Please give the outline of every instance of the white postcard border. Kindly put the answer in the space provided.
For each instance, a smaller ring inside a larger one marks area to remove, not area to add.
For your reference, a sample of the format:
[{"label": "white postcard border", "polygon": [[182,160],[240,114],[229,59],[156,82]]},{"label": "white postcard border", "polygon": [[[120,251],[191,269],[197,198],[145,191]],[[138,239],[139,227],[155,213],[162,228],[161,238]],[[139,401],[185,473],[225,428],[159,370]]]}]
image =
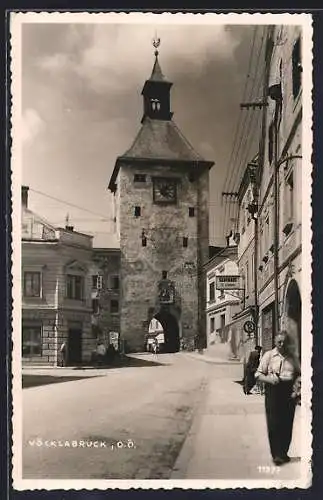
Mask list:
[{"label": "white postcard border", "polygon": [[[16,490],[33,490],[44,489],[48,490],[93,489],[168,489],[179,488],[183,489],[282,488],[308,488],[311,483],[312,433],[311,423],[312,419],[311,403],[312,385],[312,335],[311,275],[312,257],[311,201],[312,173],[312,54],[313,50],[312,35],[312,15],[303,13],[299,14],[282,13],[276,14],[244,13],[240,14],[232,13],[221,14],[209,13],[198,14],[192,13],[163,13],[133,12],[129,13],[115,12],[96,13],[84,12],[80,13],[62,12],[12,12],[10,16],[11,35],[12,109],[11,117],[12,133],[11,163],[12,169],[12,277],[13,317],[12,321],[13,337],[12,368],[13,423],[13,446],[12,450],[13,486]],[[21,246],[20,237],[21,217],[20,202],[22,153],[20,137],[21,97],[21,28],[24,23],[125,23],[148,24],[155,26],[166,24],[202,24],[263,25],[276,24],[301,25],[303,30],[304,51],[303,62],[303,161],[302,224],[303,228],[302,251],[302,395],[301,417],[302,427],[302,474],[299,481],[274,479],[270,480],[112,480],[22,480],[22,436],[21,335]]]}]

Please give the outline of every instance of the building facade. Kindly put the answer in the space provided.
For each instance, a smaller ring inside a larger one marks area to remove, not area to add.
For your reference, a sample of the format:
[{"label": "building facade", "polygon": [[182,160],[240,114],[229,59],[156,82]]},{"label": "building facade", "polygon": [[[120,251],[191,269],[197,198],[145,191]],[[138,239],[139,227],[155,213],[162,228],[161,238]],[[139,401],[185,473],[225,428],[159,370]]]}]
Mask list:
[{"label": "building facade", "polygon": [[301,57],[302,49],[301,28],[296,26],[276,26],[270,29],[269,37],[270,43],[270,53],[268,57],[269,75],[268,103],[266,117],[266,132],[264,164],[260,181],[259,206],[259,295],[261,339],[264,350],[270,349],[273,345],[275,330],[285,328],[293,335],[295,351],[300,355],[301,323],[301,265],[302,159],[302,138],[301,134],[302,120],[302,62]]},{"label": "building facade", "polygon": [[67,345],[67,362],[72,365],[81,363],[89,359],[95,344],[91,327],[91,276],[89,272],[92,256],[92,237],[81,233],[75,232],[72,227],[63,228],[56,228],[28,209],[28,187],[24,186],[22,190],[22,347],[22,359],[24,363],[49,364],[55,366],[60,362],[59,349],[64,341]]},{"label": "building facade", "polygon": [[120,332],[120,249],[105,248],[94,248],[92,263],[90,270],[92,278],[92,287],[91,291],[92,301],[92,326],[93,332],[97,339],[103,341],[107,346],[111,341],[111,333],[114,339]]},{"label": "building facade", "polygon": [[205,295],[205,286],[202,267],[209,257],[208,211],[209,171],[213,163],[202,158],[182,135],[172,118],[170,103],[170,91],[172,84],[162,74],[156,50],[154,64],[151,76],[145,83],[142,91],[144,108],[141,128],[130,149],[117,159],[108,188],[114,193],[116,208],[116,225],[120,240],[120,331],[129,351],[143,350],[145,337],[151,319],[155,317],[164,327],[165,349],[170,352],[179,350],[181,337],[192,346],[197,335],[202,345],[206,346]]},{"label": "building facade", "polygon": [[256,220],[254,206],[256,183],[256,174],[258,166],[258,154],[246,167],[237,195],[238,214],[237,223],[232,233],[237,244],[237,261],[238,273],[241,278],[240,305],[229,326],[229,339],[232,356],[243,360],[247,359],[256,342],[257,336],[257,321],[256,317],[257,309],[257,291],[255,287],[256,278],[255,273],[256,229]]},{"label": "building facade", "polygon": [[221,290],[217,289],[217,276],[223,277],[230,276],[236,276],[239,274],[238,270],[237,259],[238,255],[237,250],[237,246],[229,246],[221,250],[221,251],[207,262],[205,266],[206,278],[206,294],[207,298],[206,307],[207,335],[207,346],[220,342],[226,342],[228,339],[228,325],[232,323],[232,318],[239,308],[241,299],[235,291]]}]

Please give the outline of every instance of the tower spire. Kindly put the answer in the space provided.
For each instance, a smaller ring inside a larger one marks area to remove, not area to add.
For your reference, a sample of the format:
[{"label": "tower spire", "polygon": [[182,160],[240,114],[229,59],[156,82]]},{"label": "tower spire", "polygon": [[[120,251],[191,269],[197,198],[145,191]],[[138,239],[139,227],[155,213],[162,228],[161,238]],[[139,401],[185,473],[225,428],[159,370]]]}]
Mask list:
[{"label": "tower spire", "polygon": [[165,81],[165,78],[160,67],[159,60],[158,62],[159,51],[158,49],[161,43],[161,41],[160,37],[157,37],[157,33],[156,32],[155,36],[152,41],[152,44],[155,49],[154,53],[155,57],[155,60],[151,75],[150,80],[157,81]]},{"label": "tower spire", "polygon": [[152,40],[152,44],[155,50],[154,53],[155,59],[150,78],[145,83],[142,92],[144,99],[144,114],[141,122],[147,117],[156,120],[170,120],[173,114],[170,110],[170,89],[172,85],[164,76],[161,69],[158,58],[159,54],[159,50],[158,49],[161,43],[161,39],[156,34]]},{"label": "tower spire", "polygon": [[152,43],[155,49],[154,56],[155,54],[156,60],[159,54],[158,47],[159,47],[161,43],[161,39],[158,37],[157,36],[157,30],[155,33],[155,37],[153,38]]}]

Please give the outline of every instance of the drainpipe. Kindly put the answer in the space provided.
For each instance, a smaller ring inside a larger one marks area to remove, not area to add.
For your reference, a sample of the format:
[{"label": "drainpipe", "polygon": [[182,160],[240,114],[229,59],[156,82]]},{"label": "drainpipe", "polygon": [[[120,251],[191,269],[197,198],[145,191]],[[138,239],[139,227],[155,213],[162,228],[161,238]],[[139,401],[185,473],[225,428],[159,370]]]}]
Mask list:
[{"label": "drainpipe", "polygon": [[279,191],[279,171],[278,150],[279,128],[281,115],[282,101],[281,84],[277,84],[269,87],[269,95],[275,102],[274,125],[274,181],[273,185],[274,189],[274,297],[275,333],[279,332],[279,271],[278,273],[279,265]]}]

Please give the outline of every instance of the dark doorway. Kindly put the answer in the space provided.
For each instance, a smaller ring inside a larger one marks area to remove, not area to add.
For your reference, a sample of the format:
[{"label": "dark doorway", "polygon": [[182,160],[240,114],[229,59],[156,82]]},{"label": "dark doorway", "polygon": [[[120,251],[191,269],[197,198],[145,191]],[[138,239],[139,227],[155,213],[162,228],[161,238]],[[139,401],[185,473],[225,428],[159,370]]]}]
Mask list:
[{"label": "dark doorway", "polygon": [[291,282],[289,283],[286,295],[286,302],[287,324],[287,330],[291,339],[293,344],[292,346],[296,354],[300,359],[301,355],[301,298],[299,288],[296,280],[291,280]]},{"label": "dark doorway", "polygon": [[68,352],[67,363],[70,365],[79,365],[82,361],[82,328],[78,327],[73,327],[68,329]]},{"label": "dark doorway", "polygon": [[168,353],[175,352],[179,351],[180,347],[179,329],[177,320],[170,312],[166,310],[162,310],[154,316],[161,324],[163,328],[164,332],[164,342],[163,351]]}]

